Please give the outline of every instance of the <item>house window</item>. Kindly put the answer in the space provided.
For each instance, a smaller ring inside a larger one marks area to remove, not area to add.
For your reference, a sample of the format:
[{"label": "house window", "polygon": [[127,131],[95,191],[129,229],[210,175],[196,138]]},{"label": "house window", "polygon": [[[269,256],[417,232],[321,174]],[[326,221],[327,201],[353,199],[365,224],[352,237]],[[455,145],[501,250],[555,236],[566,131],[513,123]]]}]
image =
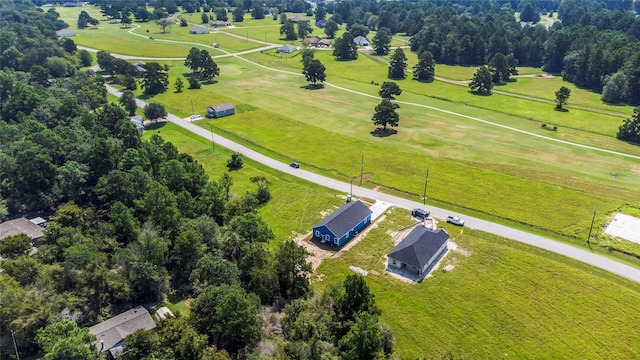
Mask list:
[{"label": "house window", "polygon": [[336,236],[334,239],[334,244],[338,245],[336,244],[338,244],[338,239]]},{"label": "house window", "polygon": [[320,233],[319,230],[315,230],[317,231],[315,233],[316,237],[320,237]]},{"label": "house window", "polygon": [[395,266],[397,264],[395,259],[392,261]]},{"label": "house window", "polygon": [[324,240],[326,241],[330,241],[330,236],[325,234],[326,235],[323,235]]}]

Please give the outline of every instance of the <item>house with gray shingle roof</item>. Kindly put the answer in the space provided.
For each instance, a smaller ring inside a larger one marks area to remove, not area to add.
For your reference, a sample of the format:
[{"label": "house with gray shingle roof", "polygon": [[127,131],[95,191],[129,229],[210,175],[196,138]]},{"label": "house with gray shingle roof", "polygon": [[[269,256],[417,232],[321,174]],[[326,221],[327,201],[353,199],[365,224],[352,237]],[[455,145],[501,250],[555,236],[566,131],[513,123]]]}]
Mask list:
[{"label": "house with gray shingle roof", "polygon": [[76,36],[77,34],[75,30],[67,29],[60,29],[62,30],[57,30],[56,33],[59,37],[63,37]]},{"label": "house with gray shingle roof", "polygon": [[279,47],[276,50],[277,53],[291,53],[297,50],[298,49],[297,46],[292,45],[290,44],[286,44],[286,45]]},{"label": "house with gray shingle roof", "polygon": [[443,229],[432,230],[422,226],[416,226],[388,255],[388,266],[399,269],[406,270],[415,274],[422,275],[429,267],[442,253],[446,251],[449,237],[448,233]]},{"label": "house with gray shingle roof", "polygon": [[[0,223],[0,241],[10,236],[13,236],[21,234],[25,234],[31,238],[32,240],[36,240],[44,236],[43,227],[38,221],[30,221],[24,217],[16,219],[7,221]],[[31,220],[37,220],[37,218]]]},{"label": "house with gray shingle roof", "polygon": [[369,46],[370,44],[366,37],[360,36],[358,36],[354,38],[354,41],[357,45],[362,46]]},{"label": "house with gray shingle roof", "polygon": [[235,114],[235,106],[231,103],[227,102],[222,104],[209,106],[207,109],[206,117],[211,118],[217,118],[229,115]]},{"label": "house with gray shingle roof", "polygon": [[115,316],[103,322],[97,324],[89,328],[89,332],[97,337],[96,346],[99,352],[109,352],[114,359],[122,352],[122,342],[127,336],[140,329],[151,330],[156,328],[156,325],[148,311],[143,306],[139,306]]},{"label": "house with gray shingle roof", "polygon": [[345,204],[328,216],[323,219],[314,226],[312,232],[312,237],[323,243],[327,243],[333,246],[341,246],[356,235],[371,222],[372,211],[360,201],[354,201]]}]

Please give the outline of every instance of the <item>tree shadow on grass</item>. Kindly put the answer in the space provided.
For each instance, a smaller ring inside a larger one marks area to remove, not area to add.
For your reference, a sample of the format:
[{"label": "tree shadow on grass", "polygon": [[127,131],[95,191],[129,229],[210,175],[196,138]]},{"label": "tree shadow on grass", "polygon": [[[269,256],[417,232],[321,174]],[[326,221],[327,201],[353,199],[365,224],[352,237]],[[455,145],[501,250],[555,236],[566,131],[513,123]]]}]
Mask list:
[{"label": "tree shadow on grass", "polygon": [[423,79],[412,79],[415,81],[422,83],[433,83],[434,81],[434,79],[427,80]]},{"label": "tree shadow on grass", "polygon": [[160,129],[165,126],[166,122],[162,121],[163,122],[158,122],[145,126],[145,130],[147,131],[151,131]]},{"label": "tree shadow on grass", "polygon": [[555,107],[554,110],[558,112],[565,112],[563,113],[569,112],[569,110],[565,108],[561,108]]},{"label": "tree shadow on grass", "polygon": [[375,137],[384,138],[393,135],[397,134],[398,132],[397,130],[393,129],[376,128],[375,130],[370,132],[371,135]]},{"label": "tree shadow on grass", "polygon": [[324,88],[324,84],[308,84],[304,86],[301,86],[302,89],[311,90],[319,90]]}]

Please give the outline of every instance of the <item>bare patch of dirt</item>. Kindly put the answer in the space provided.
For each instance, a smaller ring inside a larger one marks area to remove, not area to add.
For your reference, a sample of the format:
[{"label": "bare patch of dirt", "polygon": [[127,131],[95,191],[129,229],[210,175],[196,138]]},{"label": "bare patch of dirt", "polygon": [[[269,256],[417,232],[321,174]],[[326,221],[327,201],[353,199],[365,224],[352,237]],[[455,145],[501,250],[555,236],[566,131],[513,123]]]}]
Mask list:
[{"label": "bare patch of dirt", "polygon": [[382,186],[378,185],[374,187],[373,190],[374,191],[379,191],[381,187]]},{"label": "bare patch of dirt", "polygon": [[471,255],[471,252],[458,246],[455,242],[451,241],[449,241],[448,245],[448,249],[455,252],[467,257]]},{"label": "bare patch of dirt", "polygon": [[379,272],[378,272],[375,270],[370,270],[369,273],[373,275],[380,275]]},{"label": "bare patch of dirt", "polygon": [[[363,173],[362,180],[364,182],[368,181],[369,180],[373,177],[374,174],[372,173]],[[359,176],[358,179],[359,181]]]},{"label": "bare patch of dirt", "polygon": [[322,248],[312,241],[311,232],[294,238],[294,242],[306,249],[311,255],[307,257],[307,261],[312,264],[311,265],[314,272],[324,259],[333,256],[334,252],[327,250]]}]

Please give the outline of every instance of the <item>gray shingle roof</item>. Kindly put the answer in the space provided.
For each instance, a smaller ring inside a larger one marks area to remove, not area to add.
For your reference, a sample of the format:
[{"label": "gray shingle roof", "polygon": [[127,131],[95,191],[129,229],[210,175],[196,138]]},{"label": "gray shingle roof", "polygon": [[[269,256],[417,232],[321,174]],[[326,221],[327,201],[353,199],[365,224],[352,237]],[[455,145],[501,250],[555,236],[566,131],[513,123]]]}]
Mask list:
[{"label": "gray shingle roof", "polygon": [[230,110],[235,108],[233,104],[228,102],[226,103],[225,103],[217,105],[209,106],[208,109],[211,110],[218,112],[223,111]]},{"label": "gray shingle roof", "polygon": [[96,346],[99,351],[101,348],[101,340],[104,347],[101,351],[107,351],[121,342],[125,337],[139,329],[144,329],[149,330],[154,329],[156,325],[149,313],[143,306],[137,307],[115,316],[105,321],[95,325],[89,328],[89,332],[97,337]]},{"label": "gray shingle roof", "polygon": [[344,205],[322,220],[315,225],[314,228],[325,226],[335,235],[339,237],[345,234],[368,216],[372,214],[372,211],[360,201],[354,201]]},{"label": "gray shingle roof", "polygon": [[16,235],[24,233],[32,239],[36,239],[40,238],[44,236],[43,229],[39,226],[30,221],[23,217],[22,218],[6,221],[0,224],[0,240],[1,240],[7,237]]},{"label": "gray shingle roof", "polygon": [[278,48],[277,49],[277,50],[282,51],[293,51],[297,50],[297,46],[292,45],[288,44],[282,46]]},{"label": "gray shingle roof", "polygon": [[388,257],[399,261],[417,268],[422,269],[436,252],[449,238],[449,236],[444,229],[438,229],[434,231],[426,228],[423,226],[418,226],[401,241],[388,255]]}]

